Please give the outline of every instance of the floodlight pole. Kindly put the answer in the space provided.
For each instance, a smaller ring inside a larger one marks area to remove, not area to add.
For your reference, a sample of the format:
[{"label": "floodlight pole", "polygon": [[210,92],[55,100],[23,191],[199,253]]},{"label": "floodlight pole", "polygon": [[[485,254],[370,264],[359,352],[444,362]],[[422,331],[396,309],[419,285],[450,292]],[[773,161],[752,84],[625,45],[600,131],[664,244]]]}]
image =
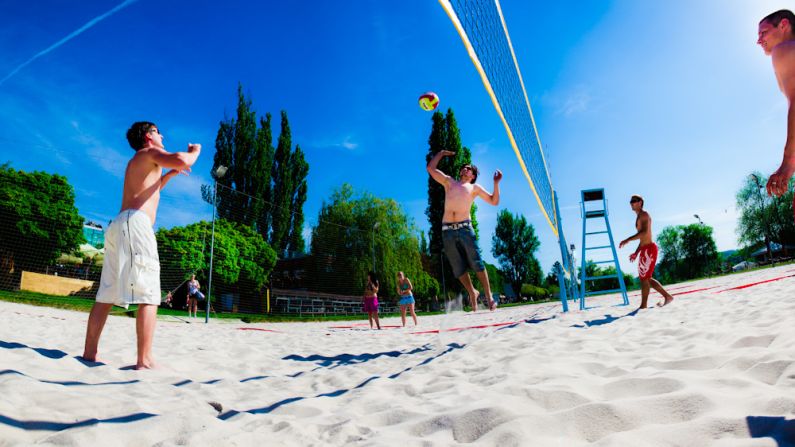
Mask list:
[{"label": "floodlight pole", "polygon": [[228,169],[224,166],[220,165],[215,169],[215,179],[213,193],[213,212],[212,223],[211,242],[210,263],[209,270],[208,287],[206,301],[206,310],[205,323],[209,323],[210,310],[211,304],[212,280],[214,245],[214,233],[215,221],[217,210],[216,196],[217,194],[217,185],[218,179],[223,177]]}]

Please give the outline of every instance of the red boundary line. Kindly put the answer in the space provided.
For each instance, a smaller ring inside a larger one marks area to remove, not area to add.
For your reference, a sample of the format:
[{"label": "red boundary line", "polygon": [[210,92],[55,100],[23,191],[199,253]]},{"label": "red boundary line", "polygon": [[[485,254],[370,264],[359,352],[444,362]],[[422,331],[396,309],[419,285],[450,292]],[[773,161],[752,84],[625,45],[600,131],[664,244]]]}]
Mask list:
[{"label": "red boundary line", "polygon": [[500,323],[494,323],[488,324],[463,327],[452,328],[441,330],[432,330],[424,331],[412,332],[409,334],[424,334],[445,332],[460,331],[470,329],[481,329],[491,327],[497,327],[515,324],[518,322],[502,322]]},{"label": "red boundary line", "polygon": [[272,332],[277,333],[281,333],[282,331],[268,329],[260,328],[239,327],[238,330],[255,331]]},{"label": "red boundary line", "polygon": [[722,293],[727,291],[744,289],[747,288],[762,284],[776,281],[788,278],[795,277],[795,274],[791,275],[788,275],[775,278],[757,282],[751,283],[722,290],[714,293]]}]

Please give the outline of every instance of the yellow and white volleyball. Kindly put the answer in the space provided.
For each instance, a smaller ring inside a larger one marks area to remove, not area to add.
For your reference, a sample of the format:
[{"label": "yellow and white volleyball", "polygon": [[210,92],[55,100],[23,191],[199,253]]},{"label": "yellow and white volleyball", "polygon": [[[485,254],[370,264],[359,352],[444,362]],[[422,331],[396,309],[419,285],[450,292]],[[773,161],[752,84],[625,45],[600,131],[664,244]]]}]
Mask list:
[{"label": "yellow and white volleyball", "polygon": [[422,109],[426,111],[432,111],[436,109],[439,103],[439,98],[437,94],[433,92],[426,92],[419,97],[419,104]]}]

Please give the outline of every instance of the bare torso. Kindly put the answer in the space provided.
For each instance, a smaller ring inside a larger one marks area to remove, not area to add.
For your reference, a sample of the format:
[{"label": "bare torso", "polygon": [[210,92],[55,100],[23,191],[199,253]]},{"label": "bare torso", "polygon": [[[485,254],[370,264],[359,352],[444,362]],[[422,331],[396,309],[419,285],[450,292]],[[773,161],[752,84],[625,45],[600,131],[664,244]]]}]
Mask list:
[{"label": "bare torso", "polygon": [[652,243],[652,229],[651,227],[652,223],[650,215],[645,211],[639,211],[636,221],[636,229],[639,233],[639,246],[644,246]]},{"label": "bare torso", "polygon": [[137,209],[146,213],[154,226],[159,202],[162,168],[153,162],[150,151],[159,151],[155,148],[140,149],[128,163],[125,173],[125,177],[121,210]]},{"label": "bare torso", "polygon": [[445,187],[446,189],[444,214],[442,220],[445,223],[450,223],[471,220],[471,211],[472,205],[477,195],[477,191],[478,185],[470,183],[463,183],[452,179]]},{"label": "bare torso", "polygon": [[795,82],[795,40],[780,43],[775,47],[772,58],[774,70],[780,90],[789,98],[788,94],[793,87],[791,83]]}]

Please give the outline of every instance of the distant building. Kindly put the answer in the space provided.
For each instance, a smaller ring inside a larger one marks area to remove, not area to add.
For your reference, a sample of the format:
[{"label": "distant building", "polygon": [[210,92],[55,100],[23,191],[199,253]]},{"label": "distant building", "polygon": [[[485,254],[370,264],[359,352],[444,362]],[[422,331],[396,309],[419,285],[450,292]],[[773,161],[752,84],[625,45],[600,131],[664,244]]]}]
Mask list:
[{"label": "distant building", "polygon": [[[775,242],[770,242],[771,252],[774,259],[780,259],[789,258],[795,251],[795,246],[789,245],[782,246],[782,245]],[[758,250],[752,253],[751,255],[756,262],[767,262],[767,247],[763,247]]]},{"label": "distant building", "polygon": [[101,225],[91,221],[85,221],[83,227],[83,234],[88,244],[89,244],[96,248],[103,248],[104,244],[104,230]]}]

